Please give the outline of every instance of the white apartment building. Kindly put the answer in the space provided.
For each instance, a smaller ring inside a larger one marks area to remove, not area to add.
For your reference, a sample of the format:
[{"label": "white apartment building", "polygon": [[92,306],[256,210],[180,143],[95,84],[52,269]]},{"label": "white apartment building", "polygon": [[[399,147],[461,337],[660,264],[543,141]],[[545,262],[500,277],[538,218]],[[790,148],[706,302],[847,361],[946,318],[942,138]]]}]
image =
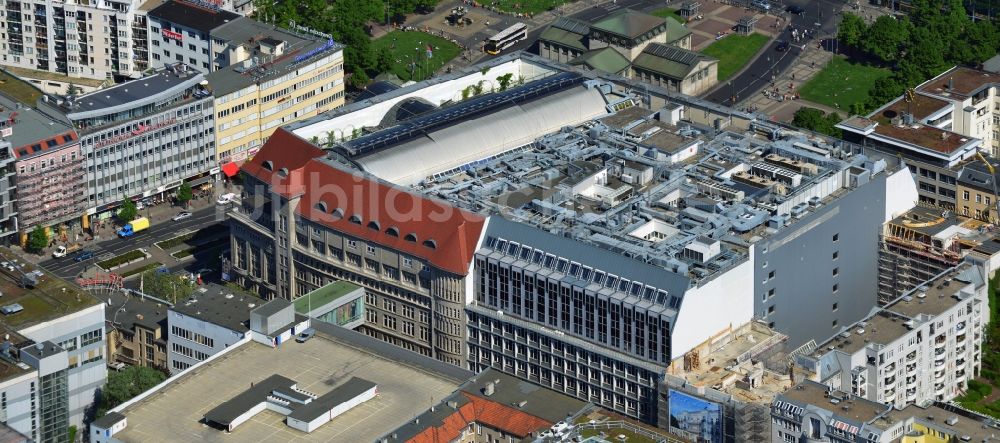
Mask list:
[{"label": "white apartment building", "polygon": [[137,0],[107,0],[99,2],[79,2],[63,0],[40,0],[36,1],[3,1],[0,22],[0,64],[66,75],[70,78],[109,79],[116,75],[128,77],[138,77],[144,67],[133,63],[140,48],[144,51],[145,21],[136,19],[135,15],[141,2]]},{"label": "white apartment building", "polygon": [[970,263],[964,263],[939,275],[891,303],[869,317],[845,329],[832,339],[818,346],[812,355],[800,357],[798,363],[814,373],[816,381],[841,391],[901,409],[910,404],[925,404],[932,401],[948,401],[964,392],[968,381],[978,375],[981,367],[981,345],[989,314],[986,282],[983,269]]},{"label": "white apartment building", "polygon": [[919,122],[949,130],[965,136],[981,139],[983,149],[995,157],[1000,157],[1000,74],[963,67],[955,67],[916,87],[916,95],[912,100],[911,111]]}]

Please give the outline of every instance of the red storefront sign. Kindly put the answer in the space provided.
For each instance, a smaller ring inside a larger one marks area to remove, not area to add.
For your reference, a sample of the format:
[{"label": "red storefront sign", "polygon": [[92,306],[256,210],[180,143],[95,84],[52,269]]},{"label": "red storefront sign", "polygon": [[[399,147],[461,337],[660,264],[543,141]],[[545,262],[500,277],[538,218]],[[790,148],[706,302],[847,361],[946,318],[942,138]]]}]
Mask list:
[{"label": "red storefront sign", "polygon": [[183,37],[183,34],[179,32],[175,32],[170,30],[164,29],[162,31],[164,37],[167,38],[171,38],[180,41],[182,41]]}]

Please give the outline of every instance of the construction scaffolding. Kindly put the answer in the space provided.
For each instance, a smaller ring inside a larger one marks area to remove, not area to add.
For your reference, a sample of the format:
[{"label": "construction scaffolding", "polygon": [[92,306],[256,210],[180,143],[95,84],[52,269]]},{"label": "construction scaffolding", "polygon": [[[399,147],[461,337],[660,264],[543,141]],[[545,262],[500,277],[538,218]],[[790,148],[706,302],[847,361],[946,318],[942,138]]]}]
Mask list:
[{"label": "construction scaffolding", "polygon": [[957,225],[948,221],[954,221],[945,214],[932,217],[922,217],[917,212],[927,212],[917,210],[884,224],[880,235],[878,305],[883,306],[942,272],[957,265],[961,259],[961,241],[958,230],[948,231],[948,227]]}]

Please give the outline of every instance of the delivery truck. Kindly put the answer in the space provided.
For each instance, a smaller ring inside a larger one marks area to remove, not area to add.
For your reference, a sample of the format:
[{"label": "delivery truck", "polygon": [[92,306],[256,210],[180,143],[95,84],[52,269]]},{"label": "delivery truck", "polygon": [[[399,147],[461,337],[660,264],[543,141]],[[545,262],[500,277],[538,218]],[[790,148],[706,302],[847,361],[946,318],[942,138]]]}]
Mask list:
[{"label": "delivery truck", "polygon": [[127,224],[122,228],[118,230],[118,235],[123,238],[131,236],[148,228],[149,228],[150,224],[149,219],[145,217],[140,217]]}]

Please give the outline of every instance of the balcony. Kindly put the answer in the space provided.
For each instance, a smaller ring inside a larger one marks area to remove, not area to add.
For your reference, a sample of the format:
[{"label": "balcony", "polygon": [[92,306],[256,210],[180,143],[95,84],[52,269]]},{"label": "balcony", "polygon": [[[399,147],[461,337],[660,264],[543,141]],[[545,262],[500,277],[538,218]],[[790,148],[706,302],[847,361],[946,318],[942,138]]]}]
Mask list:
[{"label": "balcony", "polygon": [[[895,388],[889,388],[885,390],[884,397],[887,399],[888,399],[895,396]],[[887,400],[889,401],[891,401],[892,400]]]},{"label": "balcony", "polygon": [[906,386],[908,387],[916,384],[917,378],[916,376],[911,376],[913,377],[907,377],[906,381],[905,382]]},{"label": "balcony", "polygon": [[907,365],[906,370],[906,371],[908,374],[916,371],[917,366],[916,363],[911,364]]},{"label": "balcony", "polygon": [[896,377],[894,376],[888,376],[890,377],[886,377],[884,381],[884,385],[891,385],[895,383],[896,379]]},{"label": "balcony", "polygon": [[938,383],[937,385],[936,383],[934,387],[935,391],[935,395],[944,395],[945,391],[946,391],[945,384],[943,383]]},{"label": "balcony", "polygon": [[915,401],[917,392],[917,391],[916,387],[912,389],[907,389],[905,394],[906,400],[907,402],[911,402]]},{"label": "balcony", "polygon": [[915,351],[913,351],[906,356],[906,360],[907,362],[911,362],[915,360],[916,358],[917,352]]},{"label": "balcony", "polygon": [[891,363],[885,367],[885,372],[891,372],[895,371],[896,367],[896,363],[894,362],[892,363]]},{"label": "balcony", "polygon": [[956,333],[960,333],[966,329],[966,322],[961,322],[956,325],[955,330]]},{"label": "balcony", "polygon": [[940,369],[935,371],[934,375],[935,379],[938,379],[943,378],[946,372],[944,368],[942,368]]},{"label": "balcony", "polygon": [[959,344],[963,343],[966,338],[966,334],[964,333],[961,334],[957,336],[956,337],[956,343]]},{"label": "balcony", "polygon": [[967,372],[964,369],[956,371],[956,378],[958,378],[960,379],[965,377],[966,373]]},{"label": "balcony", "polygon": [[964,369],[967,363],[967,360],[963,359],[959,359],[956,363],[955,368],[958,369]]}]

